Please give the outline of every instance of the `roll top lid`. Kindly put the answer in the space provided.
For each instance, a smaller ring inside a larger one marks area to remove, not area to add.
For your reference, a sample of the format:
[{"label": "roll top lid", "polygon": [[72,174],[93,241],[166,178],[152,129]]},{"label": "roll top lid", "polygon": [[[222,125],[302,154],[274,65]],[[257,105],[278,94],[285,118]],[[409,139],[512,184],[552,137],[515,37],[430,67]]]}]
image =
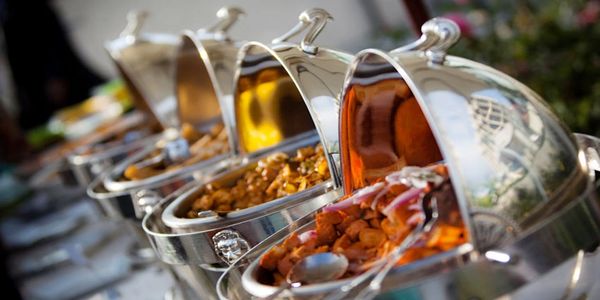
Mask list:
[{"label": "roll top lid", "polygon": [[175,94],[177,98],[177,114],[180,121],[192,124],[197,126],[208,125],[217,121],[223,122],[228,130],[229,136],[232,136],[232,86],[237,56],[240,44],[234,41],[228,36],[227,32],[240,17],[245,14],[243,10],[237,7],[226,6],[216,11],[217,21],[212,25],[196,31],[187,30],[182,33],[180,45],[178,49],[175,64]]},{"label": "roll top lid", "polygon": [[178,40],[176,36],[162,33],[146,33],[141,31],[144,22],[148,15],[145,11],[133,11],[127,14],[127,25],[118,38],[107,42],[105,46],[111,58],[115,63],[119,72],[132,96],[135,106],[150,116],[152,120],[159,123],[164,128],[177,125],[178,121],[175,112],[175,100],[173,96],[173,60],[175,56]]},{"label": "roll top lid", "polygon": [[462,217],[468,226],[473,244],[479,249],[494,247],[518,236],[583,193],[589,184],[586,165],[580,159],[582,155],[571,133],[548,108],[541,98],[527,87],[507,75],[484,65],[460,58],[446,55],[446,50],[457,40],[460,33],[455,23],[445,19],[433,19],[423,26],[423,36],[416,42],[388,53],[371,49],[360,52],[354,59],[343,90],[340,119],[343,184],[347,193],[364,186],[391,172],[408,165],[423,166],[443,159],[446,163],[460,204]]},{"label": "roll top lid", "polygon": [[[238,64],[238,72],[235,78],[233,103],[234,108],[235,130],[238,138],[234,147],[241,156],[258,155],[292,140],[312,134],[318,134],[328,156],[333,179],[340,177],[335,163],[338,153],[338,126],[339,92],[342,86],[345,73],[352,56],[345,53],[316,46],[313,41],[331,18],[327,12],[321,9],[309,9],[300,15],[298,24],[292,30],[268,45],[257,42],[246,43],[240,50]],[[307,30],[300,44],[287,42],[291,38]]]}]

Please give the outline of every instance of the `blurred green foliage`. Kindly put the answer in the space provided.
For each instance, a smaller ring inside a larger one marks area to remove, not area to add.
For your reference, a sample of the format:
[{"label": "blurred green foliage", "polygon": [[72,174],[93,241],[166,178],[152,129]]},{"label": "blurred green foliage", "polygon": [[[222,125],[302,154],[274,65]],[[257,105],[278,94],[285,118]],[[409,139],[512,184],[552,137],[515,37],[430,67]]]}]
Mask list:
[{"label": "blurred green foliage", "polygon": [[[600,23],[598,19],[600,12],[600,1],[572,0],[568,1],[556,0],[540,0],[518,1],[498,0],[494,1],[456,0],[431,0],[429,4],[434,15],[446,16],[458,22],[463,32],[463,38],[449,53],[474,60],[490,65],[507,73],[525,84],[541,95],[552,107],[562,120],[574,131],[600,135]],[[400,31],[390,33],[389,37],[397,40],[407,37]]]}]

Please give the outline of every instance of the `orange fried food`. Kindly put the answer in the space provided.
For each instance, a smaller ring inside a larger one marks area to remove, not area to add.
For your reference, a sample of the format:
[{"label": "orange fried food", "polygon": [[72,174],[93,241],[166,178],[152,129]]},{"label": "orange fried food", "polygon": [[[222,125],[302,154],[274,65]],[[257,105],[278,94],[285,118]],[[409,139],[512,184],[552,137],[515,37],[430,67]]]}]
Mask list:
[{"label": "orange fried food", "polygon": [[[140,180],[158,175],[164,172],[175,170],[182,167],[189,166],[227,152],[229,151],[229,147],[226,130],[221,123],[215,125],[210,128],[209,132],[205,133],[198,131],[191,124],[184,123],[180,131],[181,136],[187,141],[189,145],[190,157],[182,162],[171,164],[167,164],[164,160],[152,165],[139,168],[134,165],[128,166],[124,172],[123,177],[128,180]],[[145,158],[150,159],[155,156],[160,154],[160,151],[154,151]]]},{"label": "orange fried food", "polygon": [[[390,184],[371,193],[364,193],[360,196],[348,196],[316,214],[316,226],[314,230],[300,234],[293,233],[280,245],[275,246],[264,254],[259,263],[260,267],[272,273],[272,282],[263,282],[267,284],[280,285],[294,264],[303,258],[316,253],[327,251],[343,254],[349,260],[349,267],[343,277],[349,277],[362,273],[372,265],[390,253],[414,228],[422,217],[417,196],[399,204],[395,200],[407,195],[425,195],[431,193],[440,201],[449,202],[437,204],[443,206],[445,215],[437,220],[433,228],[424,239],[408,250],[397,264],[404,264],[452,249],[466,242],[466,233],[462,220],[456,218],[458,206],[449,180],[445,180],[441,185],[434,187],[426,187],[422,189],[423,193],[414,193],[414,188],[403,186],[397,187]],[[432,168],[435,173],[447,179],[448,176],[444,166]]]}]

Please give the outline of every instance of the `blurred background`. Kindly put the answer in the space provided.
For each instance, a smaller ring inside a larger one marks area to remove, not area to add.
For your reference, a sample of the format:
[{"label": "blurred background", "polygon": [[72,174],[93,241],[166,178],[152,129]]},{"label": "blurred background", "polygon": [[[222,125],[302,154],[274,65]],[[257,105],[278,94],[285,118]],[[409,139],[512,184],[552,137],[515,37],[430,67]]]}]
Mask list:
[{"label": "blurred background", "polygon": [[[574,131],[600,136],[600,0],[331,0],[327,1],[237,0],[224,1],[208,0],[0,0],[0,213],[2,240],[0,261],[4,262],[7,254],[6,232],[14,232],[25,225],[7,222],[4,217],[15,200],[33,196],[7,173],[20,173],[35,155],[56,144],[86,135],[107,120],[132,109],[132,103],[104,46],[105,42],[117,38],[126,25],[126,13],[134,9],[144,9],[150,14],[141,31],[178,34],[185,29],[195,30],[213,24],[217,10],[224,5],[238,5],[246,11],[246,17],[232,28],[231,36],[239,40],[257,40],[266,43],[295,26],[299,12],[311,7],[323,7],[336,18],[318,38],[317,44],[354,53],[366,48],[392,49],[417,38],[420,24],[431,17],[444,16],[456,21],[461,28],[463,38],[450,50],[452,54],[484,63],[508,73],[541,95],[558,115]],[[70,116],[82,111],[86,114],[103,112],[101,119],[89,119],[84,123],[73,123]],[[11,283],[9,267],[3,265],[0,281]],[[78,296],[100,288],[80,286]],[[45,287],[46,282],[29,280],[29,287]],[[20,298],[14,285],[7,299]],[[106,109],[108,103],[116,103],[116,111]],[[144,279],[134,284],[143,285]]]}]

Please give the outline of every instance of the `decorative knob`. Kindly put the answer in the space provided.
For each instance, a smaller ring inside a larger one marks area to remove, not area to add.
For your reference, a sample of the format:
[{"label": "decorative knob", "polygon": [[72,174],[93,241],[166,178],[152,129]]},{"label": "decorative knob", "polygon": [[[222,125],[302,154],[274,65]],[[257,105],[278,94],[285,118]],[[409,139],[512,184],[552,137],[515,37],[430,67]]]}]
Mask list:
[{"label": "decorative knob", "polygon": [[459,26],[452,20],[445,18],[434,18],[423,24],[421,28],[422,36],[416,41],[410,44],[397,48],[390,52],[394,53],[419,50],[424,51],[432,63],[440,64],[444,62],[447,50],[455,44],[460,38],[461,32]]},{"label": "decorative knob", "polygon": [[148,16],[148,12],[143,10],[135,10],[128,12],[126,17],[127,21],[126,27],[124,29],[120,34],[120,37],[129,37],[136,38],[140,32],[141,28],[145,21]]},{"label": "decorative knob", "polygon": [[217,255],[225,262],[230,265],[246,253],[250,248],[249,243],[237,232],[233,230],[223,230],[214,235],[212,239],[214,245],[214,249]]},{"label": "decorative knob", "polygon": [[245,12],[241,8],[233,6],[225,6],[218,10],[216,14],[218,19],[216,23],[205,30],[206,32],[213,33],[224,38],[225,38],[228,31],[237,21],[241,16],[245,15]]},{"label": "decorative knob", "polygon": [[318,46],[312,44],[323,29],[329,20],[333,20],[333,17],[325,10],[318,7],[303,11],[299,16],[299,23],[286,33],[283,35],[273,40],[272,43],[279,43],[284,42],[297,35],[301,32],[308,28],[308,30],[300,44],[302,50],[306,53],[315,55],[318,51]]}]

